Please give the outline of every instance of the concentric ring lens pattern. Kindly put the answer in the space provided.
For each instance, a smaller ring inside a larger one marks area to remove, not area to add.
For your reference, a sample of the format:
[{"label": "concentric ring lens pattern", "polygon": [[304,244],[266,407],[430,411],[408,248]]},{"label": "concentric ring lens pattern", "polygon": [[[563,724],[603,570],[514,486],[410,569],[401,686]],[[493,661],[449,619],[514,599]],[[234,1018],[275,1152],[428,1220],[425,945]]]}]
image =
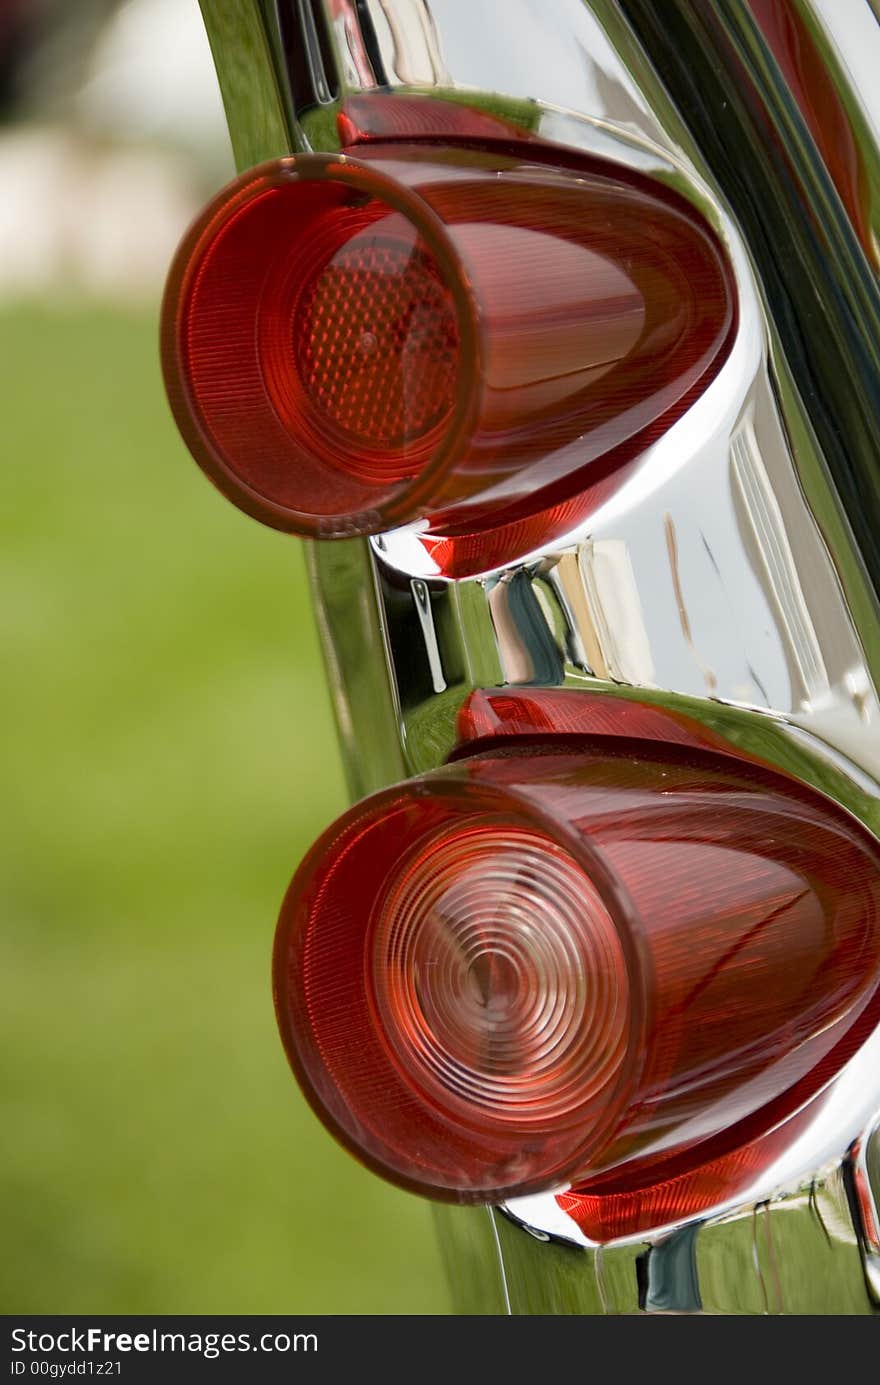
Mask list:
[{"label": "concentric ring lens pattern", "polygon": [[449,1101],[483,1119],[520,1124],[571,1118],[615,1079],[624,1057],[628,1022],[628,988],[625,961],[614,925],[594,886],[571,854],[539,832],[476,825],[456,837],[424,844],[399,873],[378,908],[372,948],[372,989],[388,1046],[409,1077],[436,1101]]}]

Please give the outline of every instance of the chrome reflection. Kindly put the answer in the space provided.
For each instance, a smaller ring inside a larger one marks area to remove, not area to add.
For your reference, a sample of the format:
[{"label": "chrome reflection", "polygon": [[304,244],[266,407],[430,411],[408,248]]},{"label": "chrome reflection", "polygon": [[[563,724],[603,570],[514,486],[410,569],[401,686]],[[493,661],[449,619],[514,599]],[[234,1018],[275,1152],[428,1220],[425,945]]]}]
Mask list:
[{"label": "chrome reflection", "polygon": [[867,1290],[875,1306],[880,1309],[880,1113],[869,1129],[855,1141],[849,1153],[848,1164],[850,1202],[862,1257]]},{"label": "chrome reflection", "polygon": [[843,126],[843,137],[835,129],[837,150],[850,174],[850,187],[843,186],[839,168],[835,170],[838,190],[852,208],[866,255],[876,271],[880,271],[880,89],[877,82],[880,59],[880,14],[871,0],[812,0],[799,8],[800,18],[821,55],[829,89],[833,92],[838,116]]},{"label": "chrome reflection", "polygon": [[564,637],[569,664],[597,678],[635,685],[656,686],[655,667],[631,555],[625,540],[618,538],[590,538],[578,545],[574,552],[547,559],[539,570],[541,579],[552,589],[559,603],[566,625]]},{"label": "chrome reflection", "polygon": [[[660,1313],[869,1315],[876,1305],[862,1255],[859,1229],[853,1220],[846,1162],[837,1160],[783,1194],[663,1232],[615,1244],[579,1250],[551,1210],[513,1203],[495,1215],[513,1313],[599,1314]],[[543,1245],[535,1238],[535,1229],[546,1221],[553,1228]],[[572,1256],[578,1256],[579,1273],[572,1273]]]},{"label": "chrome reflection", "polygon": [[[620,64],[607,35],[589,7],[580,0],[505,0],[503,14],[492,0],[463,5],[461,0],[367,0],[355,7],[375,33],[383,74],[379,81],[390,86],[471,89],[601,116],[607,115],[648,134],[654,123],[641,93]],[[363,20],[354,42],[355,52],[363,43]]]}]

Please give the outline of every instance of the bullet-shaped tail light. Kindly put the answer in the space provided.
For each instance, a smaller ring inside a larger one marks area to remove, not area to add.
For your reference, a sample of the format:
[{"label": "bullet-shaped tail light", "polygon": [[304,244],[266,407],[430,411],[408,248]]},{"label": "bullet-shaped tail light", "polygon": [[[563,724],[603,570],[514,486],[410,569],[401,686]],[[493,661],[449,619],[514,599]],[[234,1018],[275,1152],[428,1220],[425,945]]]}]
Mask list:
[{"label": "bullet-shaped tail light", "polygon": [[357,148],[357,157],[312,155],[277,160],[242,176],[211,204],[188,233],[171,268],[163,312],[163,362],[169,397],[182,435],[207,474],[241,509],[278,528],[319,538],[378,532],[421,519],[438,532],[475,534],[487,525],[522,523],[548,505],[566,504],[621,466],[676,419],[719,371],[732,338],[737,312],[731,274],[720,243],[693,207],[670,188],[609,162],[569,154],[562,168],[532,144],[498,150],[380,142]]},{"label": "bullet-shaped tail light", "polygon": [[366,799],[329,829],[307,857],[288,892],[275,940],[274,985],[280,1032],[295,1072],[318,1114],[346,1146],[390,1180],[442,1200],[489,1201],[592,1179],[595,1185],[660,1164],[666,1177],[751,1143],[799,1110],[827,1085],[877,1021],[880,977],[880,864],[873,839],[830,800],[765,769],[696,749],[627,743],[626,750],[481,754]]}]

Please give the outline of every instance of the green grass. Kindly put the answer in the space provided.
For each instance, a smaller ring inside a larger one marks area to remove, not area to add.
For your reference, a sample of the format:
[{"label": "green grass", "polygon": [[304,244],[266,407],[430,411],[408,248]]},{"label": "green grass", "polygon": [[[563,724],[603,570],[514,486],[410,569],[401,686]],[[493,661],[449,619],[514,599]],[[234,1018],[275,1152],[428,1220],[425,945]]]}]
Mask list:
[{"label": "green grass", "polygon": [[337,1148],[308,1111],[290,1076],[273,1026],[268,971],[274,917],[290,874],[311,839],[344,804],[343,788],[298,544],[249,522],[214,492],[185,453],[167,414],[158,372],[154,321],[92,308],[53,314],[23,307],[0,321],[6,518],[2,551],[6,819],[2,839],[2,961],[7,995],[0,1020],[3,1079],[2,1211],[4,1227],[0,1307],[6,1313],[411,1313],[449,1310],[427,1206],[382,1184]]}]

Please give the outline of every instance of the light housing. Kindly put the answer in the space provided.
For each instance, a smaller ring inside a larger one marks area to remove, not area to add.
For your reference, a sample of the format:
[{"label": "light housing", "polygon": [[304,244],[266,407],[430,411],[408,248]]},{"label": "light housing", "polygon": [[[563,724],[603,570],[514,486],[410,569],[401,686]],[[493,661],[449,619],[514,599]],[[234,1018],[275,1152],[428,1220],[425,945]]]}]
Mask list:
[{"label": "light housing", "polygon": [[720,370],[736,328],[736,301],[731,272],[719,241],[694,208],[675,191],[628,168],[532,142],[441,147],[415,141],[358,145],[357,156],[306,155],[274,161],[244,175],[216,198],[187,234],[171,268],[163,310],[162,355],[168,393],[178,425],[197,461],[228,497],[253,516],[283,530],[322,538],[377,532],[419,519],[439,538],[439,562],[450,574],[473,568],[472,546],[491,528],[491,550],[508,555],[552,536],[590,505],[615,473],[674,422]]},{"label": "light housing", "polygon": [[775,772],[697,749],[625,741],[614,747],[509,745],[382,792],[351,809],[313,848],[290,887],[276,935],[274,985],[280,1031],[292,1065],[318,1114],[346,1145],[387,1178],[436,1198],[468,1202],[493,1201],[571,1184],[628,1186],[658,1168],[668,1180],[766,1136],[820,1093],[877,1022],[880,979],[880,865],[874,841],[834,803]]}]

